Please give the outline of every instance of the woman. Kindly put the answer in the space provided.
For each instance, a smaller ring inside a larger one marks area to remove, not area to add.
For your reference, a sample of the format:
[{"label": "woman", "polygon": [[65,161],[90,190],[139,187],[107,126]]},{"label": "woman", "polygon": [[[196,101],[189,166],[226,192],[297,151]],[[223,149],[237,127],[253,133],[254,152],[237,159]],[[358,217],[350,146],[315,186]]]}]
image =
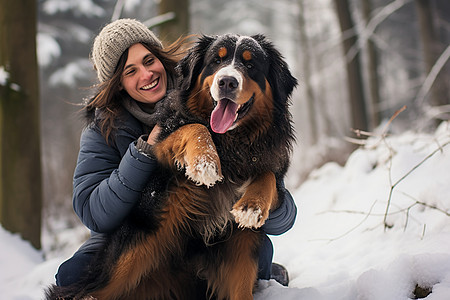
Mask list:
[{"label": "woman", "polygon": [[[104,27],[95,39],[92,50],[92,59],[100,82],[98,94],[85,105],[89,123],[81,135],[79,156],[74,174],[73,206],[75,211],[85,226],[91,230],[91,236],[71,258],[61,264],[56,275],[56,284],[60,286],[70,285],[78,280],[105,240],[105,235],[117,228],[129,213],[138,200],[151,175],[155,172],[157,162],[152,158],[151,147],[159,131],[156,121],[152,113],[156,103],[164,98],[169,90],[175,87],[175,68],[182,44],[178,42],[165,49],[161,42],[143,23],[130,19],[122,19],[113,22]],[[292,227],[296,214],[296,208],[290,193],[284,189],[278,192],[284,197],[280,208],[271,213],[262,229],[268,234],[282,234]],[[259,279],[271,279],[273,248],[270,239],[266,238],[260,250],[259,261],[260,270]],[[272,276],[287,285],[287,271],[274,263],[277,273]]]}]

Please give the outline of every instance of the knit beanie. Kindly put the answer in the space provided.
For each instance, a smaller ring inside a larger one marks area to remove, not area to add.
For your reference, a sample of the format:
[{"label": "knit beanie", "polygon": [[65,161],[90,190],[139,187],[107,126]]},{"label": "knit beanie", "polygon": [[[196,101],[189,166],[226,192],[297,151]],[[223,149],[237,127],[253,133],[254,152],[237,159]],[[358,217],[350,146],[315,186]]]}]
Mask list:
[{"label": "knit beanie", "polygon": [[153,32],[142,23],[133,19],[119,19],[105,26],[94,40],[94,42],[91,54],[91,58],[96,69],[98,78],[101,83],[111,79],[117,66],[119,60],[124,51],[134,44],[142,42],[161,48],[163,47],[161,41],[155,36]]}]

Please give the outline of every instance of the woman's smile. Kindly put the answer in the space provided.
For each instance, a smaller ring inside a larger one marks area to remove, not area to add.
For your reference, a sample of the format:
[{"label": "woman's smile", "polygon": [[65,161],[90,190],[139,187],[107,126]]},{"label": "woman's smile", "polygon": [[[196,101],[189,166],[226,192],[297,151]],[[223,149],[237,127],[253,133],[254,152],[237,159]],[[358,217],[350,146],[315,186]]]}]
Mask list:
[{"label": "woman's smile", "polygon": [[158,78],[149,84],[142,87],[140,88],[144,90],[149,90],[155,87],[159,82],[159,78]]}]

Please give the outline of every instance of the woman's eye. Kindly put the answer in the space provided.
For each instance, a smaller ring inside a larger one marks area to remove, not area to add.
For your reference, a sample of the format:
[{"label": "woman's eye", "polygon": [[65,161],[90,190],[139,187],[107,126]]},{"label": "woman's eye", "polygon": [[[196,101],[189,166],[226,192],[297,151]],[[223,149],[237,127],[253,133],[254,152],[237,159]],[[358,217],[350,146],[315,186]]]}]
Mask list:
[{"label": "woman's eye", "polygon": [[124,75],[124,76],[128,76],[133,74],[135,71],[133,70],[129,70],[125,72]]},{"label": "woman's eye", "polygon": [[147,65],[151,65],[152,64],[154,60],[153,59],[149,59],[145,61],[144,64]]}]

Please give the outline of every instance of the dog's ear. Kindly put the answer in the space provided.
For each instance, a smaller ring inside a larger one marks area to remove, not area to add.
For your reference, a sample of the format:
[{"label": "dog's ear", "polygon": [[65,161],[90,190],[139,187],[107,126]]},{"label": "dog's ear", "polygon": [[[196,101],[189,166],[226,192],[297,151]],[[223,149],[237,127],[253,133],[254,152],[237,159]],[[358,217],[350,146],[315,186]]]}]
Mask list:
[{"label": "dog's ear", "polygon": [[216,38],[212,36],[202,35],[192,48],[188,52],[186,56],[181,59],[177,67],[178,72],[181,77],[180,88],[184,91],[190,91],[195,83],[203,68],[204,60],[206,53],[208,49],[211,44]]},{"label": "dog's ear", "polygon": [[277,101],[281,101],[286,102],[292,94],[294,88],[297,86],[298,82],[296,78],[292,75],[287,64],[282,55],[267,38],[262,34],[252,36],[262,47],[265,51],[271,66],[269,68],[268,80],[271,85],[272,90]]}]

